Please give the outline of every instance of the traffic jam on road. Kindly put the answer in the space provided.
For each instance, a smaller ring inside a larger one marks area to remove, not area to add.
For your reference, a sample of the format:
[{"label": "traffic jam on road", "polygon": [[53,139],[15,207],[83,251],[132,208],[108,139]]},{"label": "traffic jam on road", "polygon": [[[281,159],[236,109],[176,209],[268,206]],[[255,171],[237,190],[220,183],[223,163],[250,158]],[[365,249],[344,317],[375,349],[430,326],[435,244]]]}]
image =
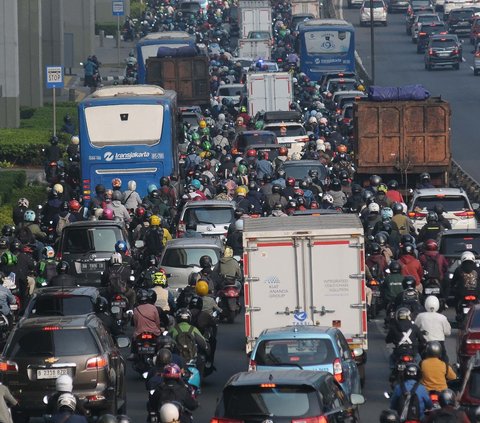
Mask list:
[{"label": "traffic jam on road", "polygon": [[95,60],[87,61],[85,80],[93,92],[78,104],[78,129],[66,147],[54,136],[44,153],[48,197],[40,205],[21,197],[0,237],[0,338],[3,348],[0,360],[0,421],[19,423],[39,418],[54,423],[117,422],[306,423],[347,422],[480,422],[480,271],[477,261],[480,252],[479,207],[461,186],[451,185],[451,106],[448,100],[431,94],[419,83],[393,87],[369,86],[356,74],[356,50],[363,51],[364,26],[381,22],[383,31],[398,31],[399,20],[390,25],[393,12],[405,12],[406,30],[428,70],[446,66],[459,70],[468,37],[477,51],[477,8],[473,4],[450,0],[432,5],[429,0],[349,1],[344,12],[352,22],[327,16],[329,7],[314,0],[148,1],[140,19],[126,18],[121,35],[135,46],[126,62],[124,85],[99,87]]}]

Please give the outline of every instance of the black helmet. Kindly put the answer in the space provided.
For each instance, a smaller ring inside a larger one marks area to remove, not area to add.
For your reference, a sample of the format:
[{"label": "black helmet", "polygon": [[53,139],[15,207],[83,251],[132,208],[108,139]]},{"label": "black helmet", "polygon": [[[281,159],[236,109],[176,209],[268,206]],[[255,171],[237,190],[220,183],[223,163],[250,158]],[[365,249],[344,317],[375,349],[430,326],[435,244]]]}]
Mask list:
[{"label": "black helmet", "polygon": [[414,277],[409,275],[407,276],[405,276],[402,281],[402,286],[404,290],[409,289],[414,289],[416,285],[416,281]]},{"label": "black helmet", "polygon": [[392,206],[392,210],[394,215],[398,214],[402,214],[403,212],[403,207],[401,203],[395,202]]},{"label": "black helmet", "polygon": [[248,190],[251,191],[257,191],[258,188],[256,182],[254,180],[250,180],[252,181],[249,181],[248,186]]},{"label": "black helmet", "polygon": [[160,194],[158,190],[154,190],[150,193],[150,197],[153,199],[158,199],[160,198]]},{"label": "black helmet", "polygon": [[244,215],[245,212],[244,209],[240,208],[236,208],[238,209],[235,209],[234,215],[235,219],[236,220],[240,218]]},{"label": "black helmet", "polygon": [[13,252],[18,252],[22,248],[22,244],[19,239],[14,239],[10,244],[10,250]]},{"label": "black helmet", "polygon": [[387,186],[389,190],[397,190],[399,187],[399,185],[398,181],[394,180],[390,180],[389,182],[388,180]]},{"label": "black helmet", "polygon": [[7,249],[9,246],[9,241],[7,237],[3,236],[0,239],[0,249]]},{"label": "black helmet", "polygon": [[168,186],[169,184],[169,178],[165,176],[164,176],[160,178],[160,186]]},{"label": "black helmet", "polygon": [[405,234],[401,236],[400,241],[401,244],[404,245],[408,243],[415,245],[415,239],[412,235],[408,234]]},{"label": "black helmet", "polygon": [[436,203],[433,208],[433,210],[436,214],[437,212],[437,216],[441,216],[444,212],[444,208],[442,204],[440,203]]},{"label": "black helmet", "polygon": [[415,248],[413,244],[409,243],[405,243],[402,247],[402,254],[416,255],[415,254]]},{"label": "black helmet", "polygon": [[396,261],[397,260],[393,260],[390,262],[389,269],[392,274],[397,274],[401,273],[401,267],[402,269],[400,262]]},{"label": "black helmet", "polygon": [[272,193],[281,193],[282,189],[282,187],[280,185],[276,184],[275,183],[272,187]]},{"label": "black helmet", "polygon": [[156,338],[156,346],[157,350],[164,348],[171,350],[173,350],[172,349],[174,345],[174,341],[172,337],[167,333],[166,335],[162,335]]},{"label": "black helmet", "polygon": [[108,309],[108,303],[107,299],[101,296],[99,296],[96,301],[95,308],[96,312],[99,313],[103,313],[107,311]]},{"label": "black helmet", "polygon": [[424,182],[430,181],[431,178],[429,173],[425,172],[420,175],[420,179],[423,183]]},{"label": "black helmet", "polygon": [[193,297],[192,297],[191,301],[190,299],[189,307],[192,311],[192,309],[198,309],[196,310],[202,311],[203,307],[203,298],[197,295]]},{"label": "black helmet", "polygon": [[213,264],[212,261],[211,257],[207,255],[202,255],[199,260],[199,264],[202,269],[212,267]]},{"label": "black helmet", "polygon": [[112,200],[115,201],[122,201],[123,196],[121,192],[118,190],[114,190],[112,194]]},{"label": "black helmet", "polygon": [[341,184],[340,180],[336,179],[333,179],[330,186],[333,191],[341,191]]},{"label": "black helmet", "polygon": [[399,423],[400,421],[398,414],[395,410],[389,410],[391,409],[387,410],[383,410],[380,415],[380,423]]},{"label": "black helmet", "polygon": [[372,255],[377,255],[381,254],[381,248],[380,244],[374,242],[370,244],[370,251]]},{"label": "black helmet", "polygon": [[144,304],[148,303],[149,295],[147,290],[145,289],[139,289],[137,292],[137,300],[138,304]]},{"label": "black helmet", "polygon": [[97,423],[118,423],[116,417],[110,414],[103,414],[97,421]]},{"label": "black helmet", "polygon": [[352,187],[352,194],[361,194],[363,190],[363,188],[358,184],[353,184]]},{"label": "black helmet", "polygon": [[382,246],[386,245],[388,241],[388,237],[386,233],[382,232],[378,232],[375,236],[375,241],[381,246]]},{"label": "black helmet", "polygon": [[374,194],[370,191],[368,190],[364,190],[362,193],[362,197],[365,202],[366,202],[370,199],[372,199],[374,198]]},{"label": "black helmet", "polygon": [[273,179],[271,174],[265,174],[263,177],[263,181],[266,183],[268,183],[272,182]]},{"label": "black helmet", "polygon": [[2,231],[2,235],[8,237],[12,236],[14,232],[14,227],[11,225],[7,224],[3,226]]},{"label": "black helmet", "polygon": [[184,322],[190,323],[191,321],[192,315],[189,309],[187,308],[180,308],[175,314],[176,319],[177,323]]},{"label": "black helmet", "polygon": [[68,212],[69,210],[69,205],[68,201],[63,201],[60,206],[60,210],[63,212]]},{"label": "black helmet", "polygon": [[156,366],[158,367],[162,367],[172,362],[172,353],[169,349],[165,348],[160,348],[162,349],[159,349],[155,357],[154,361]]},{"label": "black helmet", "polygon": [[147,261],[148,265],[153,266],[157,266],[158,262],[157,257],[154,255],[150,255]]},{"label": "black helmet", "polygon": [[148,299],[147,301],[148,303],[153,305],[155,304],[157,300],[157,296],[156,292],[152,289],[149,289],[147,292]]},{"label": "black helmet", "polygon": [[447,388],[440,393],[439,398],[439,403],[441,407],[451,406],[455,406],[456,405],[455,394],[452,390]]},{"label": "black helmet", "polygon": [[60,274],[67,274],[69,270],[69,263],[65,261],[61,261],[61,262],[57,264],[57,273]]},{"label": "black helmet", "polygon": [[382,181],[382,178],[378,175],[373,175],[369,178],[370,184],[371,186],[375,187],[379,185]]},{"label": "black helmet", "polygon": [[341,181],[345,181],[349,179],[349,175],[348,171],[347,171],[343,169],[338,173],[338,177],[340,180]]},{"label": "black helmet", "polygon": [[429,211],[426,218],[427,223],[437,223],[438,221],[438,217],[437,213],[433,211]]},{"label": "black helmet", "polygon": [[405,380],[411,379],[419,381],[421,377],[421,371],[418,365],[414,363],[408,363],[405,368],[403,375]]},{"label": "black helmet", "polygon": [[443,349],[441,343],[438,341],[429,341],[427,343],[425,352],[427,357],[433,357],[440,358],[442,354]]},{"label": "black helmet", "polygon": [[104,185],[100,184],[98,184],[97,186],[96,184],[95,190],[96,194],[101,194],[105,193],[106,190]]}]

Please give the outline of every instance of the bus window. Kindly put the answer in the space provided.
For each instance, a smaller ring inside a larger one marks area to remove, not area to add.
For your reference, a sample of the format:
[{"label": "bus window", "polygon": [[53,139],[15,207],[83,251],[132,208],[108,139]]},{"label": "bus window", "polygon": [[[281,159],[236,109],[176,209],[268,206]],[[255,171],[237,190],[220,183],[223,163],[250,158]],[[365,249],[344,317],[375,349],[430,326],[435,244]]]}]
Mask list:
[{"label": "bus window", "polygon": [[347,31],[336,31],[331,30],[327,31],[310,31],[305,33],[305,43],[307,54],[335,54],[348,53],[350,46],[350,39],[351,33]]}]

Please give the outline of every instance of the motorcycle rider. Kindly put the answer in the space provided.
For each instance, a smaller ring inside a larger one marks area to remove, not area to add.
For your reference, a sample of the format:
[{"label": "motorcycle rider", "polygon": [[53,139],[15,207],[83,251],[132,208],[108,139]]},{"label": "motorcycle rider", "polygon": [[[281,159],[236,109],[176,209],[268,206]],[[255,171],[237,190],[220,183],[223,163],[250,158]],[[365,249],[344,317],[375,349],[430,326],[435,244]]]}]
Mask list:
[{"label": "motorcycle rider", "polygon": [[401,236],[402,235],[415,234],[416,232],[414,225],[410,218],[403,213],[403,207],[402,203],[395,202],[392,206],[393,215],[392,220],[396,225]]},{"label": "motorcycle rider", "polygon": [[115,320],[109,311],[109,304],[107,299],[103,297],[99,296],[96,301],[95,306],[95,313],[102,322],[109,333],[114,337],[122,334],[121,328],[116,324]]},{"label": "motorcycle rider", "polygon": [[[55,259],[55,252],[52,246],[46,246],[42,251],[42,259],[38,262],[36,271],[37,277],[37,284],[43,286],[43,284],[48,285],[53,277],[57,275],[57,267],[58,263]],[[30,294],[34,291],[35,286],[30,287]]]},{"label": "motorcycle rider", "polygon": [[195,291],[198,296],[202,297],[203,301],[203,305],[202,310],[210,315],[212,315],[214,311],[221,313],[222,309],[218,306],[214,298],[208,296],[209,290],[208,282],[202,279],[197,281],[195,287]]},{"label": "motorcycle rider", "polygon": [[142,200],[140,196],[136,190],[137,186],[136,181],[130,180],[128,183],[128,189],[123,192],[122,204],[124,205],[127,210],[134,210],[138,207],[142,205]]},{"label": "motorcycle rider", "polygon": [[445,229],[439,222],[437,213],[433,211],[429,211],[426,218],[426,224],[420,229],[419,234],[417,238],[418,243],[424,242],[430,239],[433,240],[437,240],[440,233]]},{"label": "motorcycle rider", "polygon": [[154,255],[155,257],[159,257],[163,250],[164,245],[163,240],[164,236],[164,232],[160,225],[161,225],[160,217],[156,215],[152,215],[149,220],[149,226],[146,230],[144,235],[145,251],[146,256]]},{"label": "motorcycle rider", "polygon": [[385,257],[382,253],[381,247],[378,243],[374,242],[370,244],[370,253],[366,259],[366,263],[365,263],[368,267],[374,279],[378,279],[383,281],[385,277],[385,272],[388,267],[387,261]]},{"label": "motorcycle rider", "polygon": [[193,398],[188,388],[182,380],[182,372],[178,365],[172,363],[164,367],[163,376],[163,381],[155,390],[155,391],[149,400],[149,409],[159,412],[163,405],[168,402],[178,402],[182,407],[182,411],[180,418],[181,423],[191,423],[191,412],[197,408],[198,404],[197,400]]},{"label": "motorcycle rider", "polygon": [[[10,305],[16,304],[16,299],[9,288],[3,286],[4,280],[4,275],[0,270],[0,313],[6,317],[9,323],[9,327],[11,327],[13,322],[12,314],[11,312]],[[2,256],[2,266],[4,261],[8,259],[7,255],[4,256],[6,257]],[[9,252],[5,254],[10,254]]]},{"label": "motorcycle rider", "polygon": [[[411,363],[406,365],[403,375],[405,379],[396,385],[390,403],[390,408],[397,411],[401,418],[401,421],[421,421],[425,414],[425,410],[431,409],[433,405],[428,393],[424,386],[420,383],[421,375],[421,371],[417,364]],[[413,393],[417,394],[419,409],[414,412],[409,406],[409,410],[404,410],[404,404],[401,400],[407,392]],[[403,414],[406,416],[402,419]]]},{"label": "motorcycle rider", "polygon": [[424,270],[425,276],[424,286],[431,279],[437,280],[441,288],[442,297],[446,299],[449,295],[450,285],[449,281],[444,277],[447,275],[449,266],[447,259],[438,251],[438,243],[432,239],[427,239],[424,244],[424,248],[422,252],[419,256],[419,260]]},{"label": "motorcycle rider", "polygon": [[181,423],[180,420],[180,413],[177,406],[172,403],[166,403],[160,408],[159,415],[160,419],[160,423]]},{"label": "motorcycle rider", "polygon": [[415,320],[415,323],[422,332],[426,341],[429,342],[433,341],[440,342],[442,349],[442,357],[444,361],[448,362],[448,359],[445,346],[445,337],[451,335],[451,326],[446,316],[438,312],[440,304],[438,298],[435,296],[428,296],[425,301],[426,312],[419,313]]},{"label": "motorcycle rider", "polygon": [[157,298],[154,305],[159,309],[159,313],[163,312],[164,313],[171,314],[175,309],[175,302],[173,294],[168,288],[167,276],[164,269],[160,268],[152,275],[152,282],[153,286],[152,290],[156,293]]},{"label": "motorcycle rider", "polygon": [[447,422],[468,423],[471,421],[467,415],[464,411],[457,408],[456,399],[456,393],[449,389],[444,389],[439,395],[439,403],[442,408],[433,410],[424,418],[424,423]]},{"label": "motorcycle rider", "polygon": [[22,250],[22,243],[18,239],[14,239],[10,244],[10,251],[16,258],[16,260],[9,272],[4,272],[8,275],[12,271],[15,275],[15,280],[16,284],[19,288],[20,294],[22,301],[26,300],[29,295],[29,280],[35,269],[35,261],[31,256]]},{"label": "motorcycle rider", "polygon": [[389,272],[386,272],[385,278],[383,284],[382,284],[384,296],[387,304],[386,307],[386,311],[385,324],[389,318],[389,313],[395,306],[395,301],[398,295],[403,292],[403,275],[401,275],[401,265],[398,261],[392,260],[389,266]]},{"label": "motorcycle rider", "polygon": [[[46,408],[46,414],[50,415],[54,414],[58,407],[58,400],[62,394],[72,394],[73,388],[73,381],[71,376],[67,375],[62,375],[57,377],[55,381],[55,385],[56,391],[52,395],[48,397],[48,400]],[[76,400],[76,405],[74,411],[79,414],[83,415],[87,415],[87,411],[83,405],[82,401],[77,397],[73,394]]]},{"label": "motorcycle rider", "polygon": [[392,179],[392,180],[388,181],[387,184],[388,191],[386,192],[386,196],[387,196],[393,204],[395,202],[400,203],[404,203],[404,200],[402,195],[398,189],[399,185],[398,181]]},{"label": "motorcycle rider", "polygon": [[77,286],[77,279],[72,275],[68,274],[69,270],[69,263],[65,261],[60,261],[57,266],[57,276],[54,276],[51,280],[49,286],[60,287],[72,287]]},{"label": "motorcycle rider", "polygon": [[465,295],[475,295],[478,301],[480,294],[480,285],[479,272],[474,253],[466,251],[461,255],[460,260],[461,264],[455,270],[452,280],[452,286],[455,287],[455,294],[457,309],[457,315],[462,313],[461,306],[461,302]]},{"label": "motorcycle rider", "polygon": [[123,196],[122,192],[119,190],[113,190],[112,197],[112,202],[107,205],[107,208],[111,209],[114,213],[115,217],[121,219],[123,222],[128,223],[132,220],[129,213],[125,206],[122,204]]},{"label": "motorcycle rider", "polygon": [[437,214],[438,218],[438,223],[443,226],[445,230],[451,230],[452,228],[450,221],[443,215],[445,211],[443,205],[440,203],[436,203],[433,208],[433,211]]},{"label": "motorcycle rider", "polygon": [[213,273],[220,278],[223,276],[229,277],[237,280],[241,280],[243,276],[240,266],[237,260],[233,256],[233,249],[227,246],[224,250],[223,255],[213,269]]},{"label": "motorcycle rider", "polygon": [[431,177],[429,173],[425,172],[421,174],[419,179],[420,179],[416,187],[418,189],[422,189],[435,188],[433,184],[431,182]]},{"label": "motorcycle rider", "polygon": [[244,222],[242,218],[236,220],[234,225],[234,229],[227,237],[226,245],[232,248],[234,254],[232,255],[243,256],[243,232]]},{"label": "motorcycle rider", "polygon": [[24,217],[25,211],[29,209],[29,200],[23,197],[18,199],[17,204],[13,209],[12,216],[13,221],[15,225],[18,225],[23,221]]},{"label": "motorcycle rider", "polygon": [[421,284],[424,275],[423,268],[419,260],[415,256],[415,247],[410,243],[405,243],[401,248],[399,260],[402,265],[402,274],[405,276],[412,276],[415,280],[415,286],[418,291],[421,292],[423,287]]},{"label": "motorcycle rider", "polygon": [[397,295],[395,302],[396,307],[404,307],[408,308],[415,317],[424,310],[420,302],[420,295],[418,291],[415,287],[415,279],[411,276],[404,276],[403,281],[402,279],[403,292]]},{"label": "motorcycle rider", "polygon": [[441,343],[437,341],[429,341],[426,346],[425,353],[426,358],[424,358],[420,364],[422,375],[421,382],[429,392],[432,390],[440,392],[447,388],[447,380],[455,380],[457,376],[451,366],[441,359],[443,348]]},{"label": "motorcycle rider", "polygon": [[124,295],[128,301],[130,310],[132,309],[135,302],[135,293],[129,285],[132,274],[132,270],[130,265],[124,262],[121,254],[115,251],[111,256],[105,271],[102,275],[101,280],[103,286],[107,288],[107,291],[110,297],[120,293]]},{"label": "motorcycle rider", "polygon": [[83,415],[76,414],[77,402],[75,396],[71,393],[62,393],[58,398],[57,403],[57,407],[58,411],[52,416],[51,421],[53,423],[88,423],[87,418]]}]

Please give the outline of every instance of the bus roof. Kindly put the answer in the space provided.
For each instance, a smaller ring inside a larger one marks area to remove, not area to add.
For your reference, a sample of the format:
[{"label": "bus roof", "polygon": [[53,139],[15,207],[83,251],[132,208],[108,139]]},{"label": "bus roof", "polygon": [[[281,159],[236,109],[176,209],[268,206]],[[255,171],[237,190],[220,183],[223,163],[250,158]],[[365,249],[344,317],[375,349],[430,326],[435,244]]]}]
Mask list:
[{"label": "bus roof", "polygon": [[306,27],[328,26],[330,27],[333,26],[346,26],[350,28],[354,28],[352,24],[344,20],[338,19],[313,19],[306,21],[303,22],[299,25],[299,29]]},{"label": "bus roof", "polygon": [[170,39],[175,38],[179,39],[183,39],[192,38],[192,35],[188,34],[187,32],[181,31],[166,31],[162,32],[158,32],[147,34],[144,38],[143,36],[142,40],[149,40]]},{"label": "bus roof", "polygon": [[158,86],[154,85],[118,85],[116,86],[111,86],[100,88],[98,89],[89,96],[91,98],[102,98],[124,96],[142,96],[151,95],[156,96],[161,95],[165,95],[166,91],[162,88]]}]

